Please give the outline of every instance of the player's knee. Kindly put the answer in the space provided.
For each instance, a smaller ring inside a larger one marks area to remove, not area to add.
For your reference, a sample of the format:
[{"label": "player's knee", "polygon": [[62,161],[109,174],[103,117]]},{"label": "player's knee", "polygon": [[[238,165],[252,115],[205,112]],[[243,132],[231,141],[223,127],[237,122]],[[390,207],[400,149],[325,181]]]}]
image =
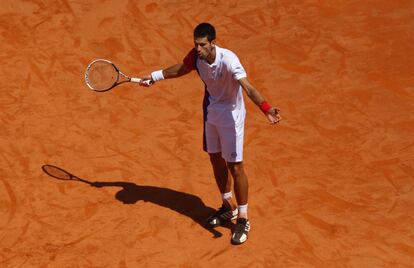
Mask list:
[{"label": "player's knee", "polygon": [[243,164],[242,162],[239,162],[235,163],[227,163],[227,165],[231,173],[234,177],[237,177],[243,174],[244,172]]}]

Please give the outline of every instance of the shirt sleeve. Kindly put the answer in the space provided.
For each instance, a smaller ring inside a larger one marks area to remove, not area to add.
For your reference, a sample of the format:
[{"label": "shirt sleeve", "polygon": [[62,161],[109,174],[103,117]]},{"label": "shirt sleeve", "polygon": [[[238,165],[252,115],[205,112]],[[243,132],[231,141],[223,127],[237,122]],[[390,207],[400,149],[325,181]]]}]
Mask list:
[{"label": "shirt sleeve", "polygon": [[231,69],[233,77],[235,80],[239,80],[248,76],[245,70],[240,62],[238,58],[234,53],[233,56],[231,59]]},{"label": "shirt sleeve", "polygon": [[196,65],[196,55],[194,47],[185,57],[183,60],[183,64],[190,70],[195,70],[196,68],[195,63]]}]

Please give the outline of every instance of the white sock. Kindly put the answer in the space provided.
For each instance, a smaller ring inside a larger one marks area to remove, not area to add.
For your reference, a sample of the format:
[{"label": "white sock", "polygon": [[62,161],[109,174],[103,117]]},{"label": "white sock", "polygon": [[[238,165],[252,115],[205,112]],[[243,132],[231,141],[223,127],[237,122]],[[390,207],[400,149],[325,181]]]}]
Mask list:
[{"label": "white sock", "polygon": [[244,204],[246,205],[238,205],[238,210],[239,214],[243,214],[247,216],[247,214],[248,204]]},{"label": "white sock", "polygon": [[231,197],[233,196],[231,191],[226,193],[221,193],[221,196],[223,201],[226,200],[233,198]]}]

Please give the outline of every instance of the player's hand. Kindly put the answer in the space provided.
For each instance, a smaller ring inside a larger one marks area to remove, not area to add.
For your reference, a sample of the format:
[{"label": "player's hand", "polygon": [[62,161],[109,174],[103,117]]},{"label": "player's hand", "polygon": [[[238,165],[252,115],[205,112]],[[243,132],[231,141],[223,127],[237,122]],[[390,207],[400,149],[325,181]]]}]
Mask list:
[{"label": "player's hand", "polygon": [[271,124],[275,124],[281,121],[282,117],[280,115],[280,109],[276,107],[271,107],[266,114],[266,116]]},{"label": "player's hand", "polygon": [[142,77],[142,79],[140,83],[141,86],[148,87],[154,84],[154,80],[153,82],[151,75],[147,75],[147,76]]}]

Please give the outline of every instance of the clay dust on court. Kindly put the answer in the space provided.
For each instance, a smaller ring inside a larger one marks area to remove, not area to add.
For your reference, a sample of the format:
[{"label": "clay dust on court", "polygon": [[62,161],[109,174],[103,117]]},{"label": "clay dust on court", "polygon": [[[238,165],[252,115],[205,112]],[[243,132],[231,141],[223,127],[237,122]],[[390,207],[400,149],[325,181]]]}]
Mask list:
[{"label": "clay dust on court", "polygon": [[[219,266],[244,267],[413,267],[414,259],[414,2],[409,0],[345,1],[159,1],[76,1],[4,0],[0,8],[0,226],[0,267],[210,267]],[[230,244],[231,226],[218,228],[215,233],[203,227],[203,219],[221,204],[207,155],[202,150],[202,111],[203,85],[195,73],[179,79],[164,81],[148,88],[125,84],[107,93],[94,93],[84,85],[83,74],[88,63],[95,58],[107,58],[116,63],[126,74],[139,76],[181,61],[193,44],[191,31],[195,25],[207,20],[217,27],[219,45],[236,51],[247,71],[248,77],[269,102],[281,108],[284,119],[278,126],[270,126],[261,112],[246,97],[247,111],[245,146],[245,166],[250,182],[249,212],[252,228],[248,242],[238,248]],[[100,188],[81,182],[61,181],[48,176],[40,168],[45,164],[55,165],[91,182],[100,182]]]}]

